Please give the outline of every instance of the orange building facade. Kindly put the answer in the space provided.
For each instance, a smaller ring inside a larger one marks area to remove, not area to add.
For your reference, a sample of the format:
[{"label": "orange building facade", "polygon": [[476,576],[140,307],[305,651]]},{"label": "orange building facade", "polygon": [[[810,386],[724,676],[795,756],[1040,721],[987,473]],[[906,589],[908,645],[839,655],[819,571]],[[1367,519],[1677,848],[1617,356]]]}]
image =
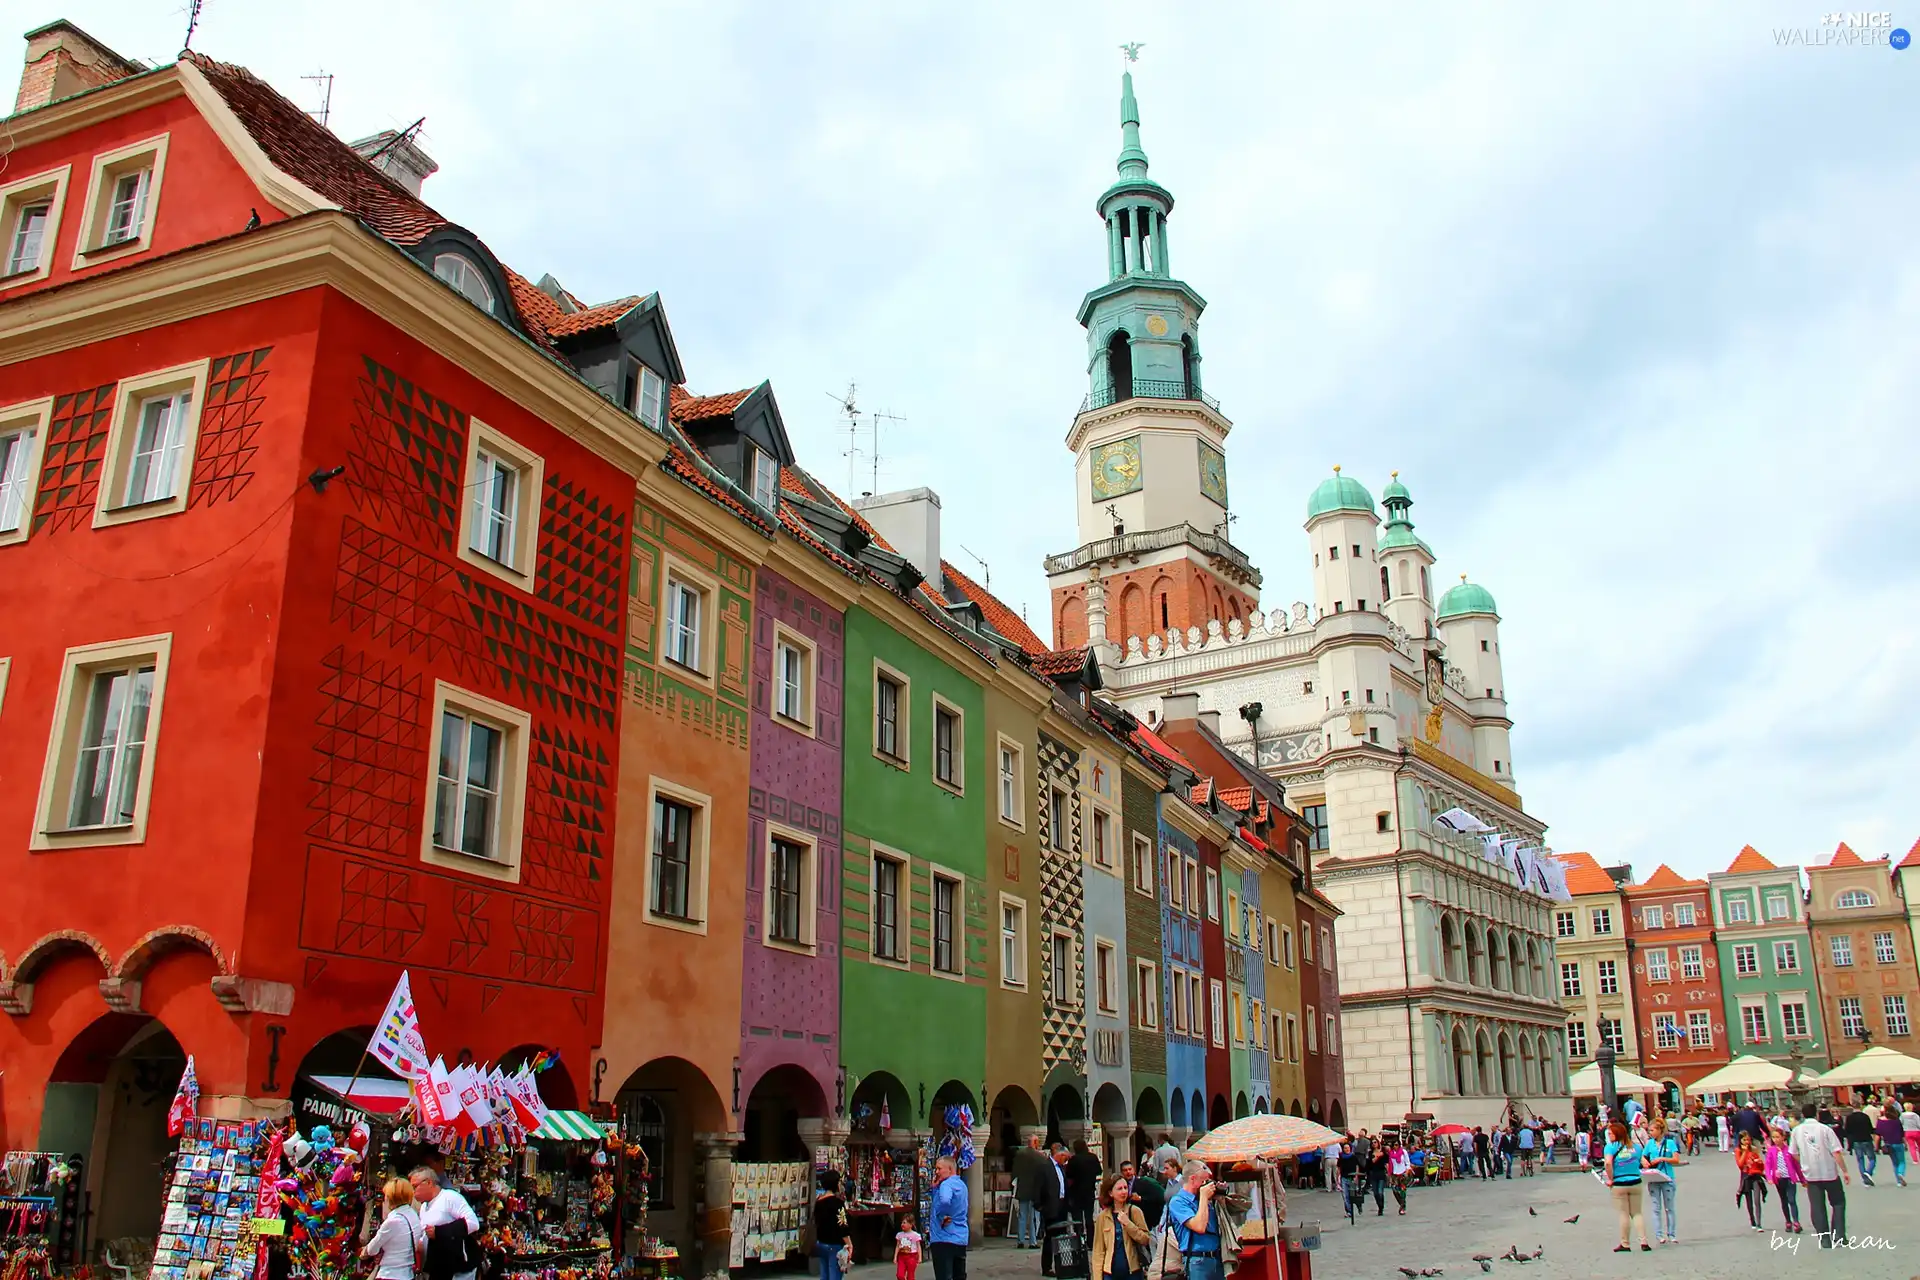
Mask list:
[{"label": "orange building facade", "polygon": [[1684,879],[1663,863],[1645,882],[1624,887],[1632,988],[1631,1011],[1636,1016],[1643,1074],[1669,1085],[1668,1106],[1680,1105],[1679,1091],[1730,1060],[1728,1029],[1706,881]]}]

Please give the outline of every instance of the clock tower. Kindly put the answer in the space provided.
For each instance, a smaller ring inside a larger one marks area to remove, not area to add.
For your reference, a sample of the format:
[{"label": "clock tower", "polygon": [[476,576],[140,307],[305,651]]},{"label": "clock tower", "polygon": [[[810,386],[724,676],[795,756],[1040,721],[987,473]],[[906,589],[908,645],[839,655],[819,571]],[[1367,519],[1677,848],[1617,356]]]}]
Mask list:
[{"label": "clock tower", "polygon": [[1225,443],[1231,424],[1203,388],[1197,328],[1206,300],[1171,272],[1167,223],[1174,201],[1170,192],[1149,177],[1131,73],[1123,73],[1121,101],[1122,146],[1115,180],[1095,206],[1104,224],[1108,280],[1084,297],[1077,317],[1088,333],[1088,395],[1065,440],[1074,455],[1080,547],[1047,559],[1056,648],[1100,642],[1124,651],[1129,638],[1153,635],[1245,620],[1258,606],[1259,572],[1231,541]]}]

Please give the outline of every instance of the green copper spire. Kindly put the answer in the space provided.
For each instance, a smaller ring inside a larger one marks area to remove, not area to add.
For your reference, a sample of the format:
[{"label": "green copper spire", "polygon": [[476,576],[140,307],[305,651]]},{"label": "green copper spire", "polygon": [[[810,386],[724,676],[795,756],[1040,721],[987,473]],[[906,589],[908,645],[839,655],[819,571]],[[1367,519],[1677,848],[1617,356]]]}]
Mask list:
[{"label": "green copper spire", "polygon": [[1139,131],[1140,117],[1130,72],[1123,72],[1121,108],[1123,135],[1123,147],[1117,162],[1118,175],[1122,181],[1147,179],[1149,161],[1141,145]]}]

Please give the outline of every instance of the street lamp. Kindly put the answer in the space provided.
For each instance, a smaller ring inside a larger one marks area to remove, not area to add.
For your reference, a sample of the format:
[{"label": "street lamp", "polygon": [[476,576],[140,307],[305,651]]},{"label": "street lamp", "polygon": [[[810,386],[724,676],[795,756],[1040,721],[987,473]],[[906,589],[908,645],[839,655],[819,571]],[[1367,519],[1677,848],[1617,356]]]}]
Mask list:
[{"label": "street lamp", "polygon": [[1617,1117],[1619,1113],[1619,1101],[1615,1079],[1616,1054],[1612,1044],[1603,1041],[1595,1053],[1594,1060],[1599,1071],[1601,1096],[1609,1117]]}]

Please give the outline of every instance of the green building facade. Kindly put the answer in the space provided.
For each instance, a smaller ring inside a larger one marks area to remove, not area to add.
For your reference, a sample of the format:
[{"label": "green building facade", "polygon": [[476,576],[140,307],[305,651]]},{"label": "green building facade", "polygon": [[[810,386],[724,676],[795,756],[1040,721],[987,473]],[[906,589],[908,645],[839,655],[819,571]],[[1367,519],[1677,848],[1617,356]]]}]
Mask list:
[{"label": "green building facade", "polygon": [[1815,964],[1798,866],[1777,867],[1748,845],[1726,870],[1708,876],[1727,1026],[1729,1056],[1752,1054],[1789,1064],[1822,1069],[1830,1062],[1815,976]]}]

